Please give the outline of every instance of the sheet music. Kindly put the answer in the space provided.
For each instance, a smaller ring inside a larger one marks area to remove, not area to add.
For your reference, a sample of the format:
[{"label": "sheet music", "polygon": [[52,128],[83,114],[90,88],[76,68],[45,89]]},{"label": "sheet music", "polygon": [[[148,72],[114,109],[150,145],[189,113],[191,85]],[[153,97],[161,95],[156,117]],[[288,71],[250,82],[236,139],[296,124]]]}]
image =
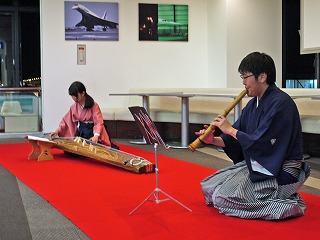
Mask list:
[{"label": "sheet music", "polygon": [[129,107],[129,109],[138,125],[139,129],[143,135],[147,143],[152,144],[156,143],[163,146],[168,147],[163,140],[158,131],[155,125],[147,112],[144,107],[136,106],[134,107]]}]

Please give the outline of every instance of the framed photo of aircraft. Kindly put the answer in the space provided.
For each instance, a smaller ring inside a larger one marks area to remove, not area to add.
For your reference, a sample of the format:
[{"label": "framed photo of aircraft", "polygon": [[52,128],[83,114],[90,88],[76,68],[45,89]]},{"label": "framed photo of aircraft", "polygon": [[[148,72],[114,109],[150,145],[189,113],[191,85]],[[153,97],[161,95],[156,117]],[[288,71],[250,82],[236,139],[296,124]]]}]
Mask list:
[{"label": "framed photo of aircraft", "polygon": [[65,1],[65,40],[104,40],[119,41],[119,28],[118,3],[112,2],[85,2]]},{"label": "framed photo of aircraft", "polygon": [[188,41],[188,5],[161,4],[147,4],[139,3],[139,40],[142,41]]}]

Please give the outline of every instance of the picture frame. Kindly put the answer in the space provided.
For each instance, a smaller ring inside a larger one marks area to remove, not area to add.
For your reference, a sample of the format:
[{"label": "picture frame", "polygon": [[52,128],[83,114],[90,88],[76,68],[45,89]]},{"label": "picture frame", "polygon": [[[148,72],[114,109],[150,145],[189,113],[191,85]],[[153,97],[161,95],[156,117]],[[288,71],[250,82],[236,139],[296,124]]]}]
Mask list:
[{"label": "picture frame", "polygon": [[189,36],[188,32],[189,18],[188,9],[188,5],[162,4],[147,4],[139,3],[139,41],[188,41]]},{"label": "picture frame", "polygon": [[118,3],[114,2],[85,2],[65,1],[65,40],[92,40],[115,41],[119,41],[119,10]]}]

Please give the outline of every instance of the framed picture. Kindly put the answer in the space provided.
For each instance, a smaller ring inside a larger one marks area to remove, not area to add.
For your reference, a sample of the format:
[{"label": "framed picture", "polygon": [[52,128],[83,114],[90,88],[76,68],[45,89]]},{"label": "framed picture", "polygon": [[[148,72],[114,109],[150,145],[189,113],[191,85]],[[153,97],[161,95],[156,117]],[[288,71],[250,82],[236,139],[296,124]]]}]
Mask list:
[{"label": "framed picture", "polygon": [[142,41],[188,41],[188,5],[161,4],[145,4],[139,3],[139,40]]},{"label": "framed picture", "polygon": [[65,40],[108,40],[119,41],[118,3],[110,2],[85,2],[65,1]]}]

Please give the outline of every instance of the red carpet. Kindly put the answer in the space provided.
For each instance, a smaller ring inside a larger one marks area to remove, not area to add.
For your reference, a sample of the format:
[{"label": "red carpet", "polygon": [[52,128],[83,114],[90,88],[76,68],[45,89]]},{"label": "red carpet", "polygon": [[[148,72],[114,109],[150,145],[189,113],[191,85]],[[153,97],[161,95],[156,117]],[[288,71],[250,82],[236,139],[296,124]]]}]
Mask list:
[{"label": "red carpet", "polygon": [[[168,201],[157,204],[153,202],[147,202],[129,217],[129,213],[145,199],[155,189],[155,174],[137,174],[83,158],[78,158],[67,156],[60,150],[56,149],[52,150],[55,160],[42,162],[27,159],[32,147],[27,142],[18,144],[0,144],[1,157],[0,163],[24,183],[43,197],[81,229],[92,239],[232,239],[283,239],[317,239],[319,234],[319,222],[320,197],[302,193],[307,206],[307,210],[305,216],[299,218],[274,222],[259,220],[247,220],[224,216],[218,213],[216,209],[206,206],[201,192],[200,181],[212,173],[212,169],[207,168],[159,155],[159,188],[164,191],[188,207],[192,209],[192,213],[173,201]],[[129,146],[121,145],[122,150],[145,158],[154,161],[154,153],[141,150]]]}]

